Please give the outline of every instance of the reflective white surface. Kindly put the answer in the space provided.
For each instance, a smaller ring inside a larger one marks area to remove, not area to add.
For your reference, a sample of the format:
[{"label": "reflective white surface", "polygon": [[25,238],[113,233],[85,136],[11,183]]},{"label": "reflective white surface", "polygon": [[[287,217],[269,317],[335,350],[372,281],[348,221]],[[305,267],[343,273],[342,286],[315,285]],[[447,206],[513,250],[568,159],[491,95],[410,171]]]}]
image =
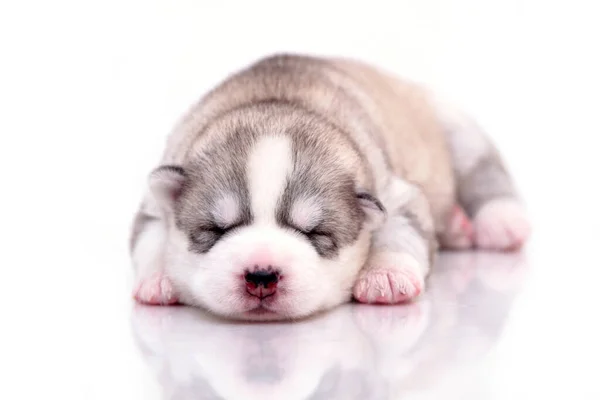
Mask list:
[{"label": "reflective white surface", "polygon": [[161,398],[170,399],[364,399],[476,399],[487,398],[489,387],[485,367],[510,315],[513,304],[529,271],[525,258],[517,254],[443,254],[429,282],[429,291],[416,303],[400,306],[370,306],[354,304],[344,306],[323,315],[294,323],[245,324],[225,322],[210,317],[200,311],[186,307],[163,308],[138,306],[133,309],[132,320],[136,340],[144,359],[160,386]]}]

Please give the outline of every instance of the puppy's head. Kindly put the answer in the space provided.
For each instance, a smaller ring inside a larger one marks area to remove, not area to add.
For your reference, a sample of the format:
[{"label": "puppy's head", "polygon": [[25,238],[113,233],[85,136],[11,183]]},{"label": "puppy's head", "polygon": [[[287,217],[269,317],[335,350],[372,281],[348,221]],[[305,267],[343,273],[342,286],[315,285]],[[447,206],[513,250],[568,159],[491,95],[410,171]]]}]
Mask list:
[{"label": "puppy's head", "polygon": [[192,156],[185,165],[163,166],[154,171],[150,180],[152,192],[164,210],[170,225],[166,261],[169,273],[185,301],[200,305],[217,314],[240,319],[281,319],[302,317],[336,305],[349,299],[354,281],[367,256],[372,232],[384,218],[385,210],[379,201],[364,188],[366,174],[364,164],[355,149],[330,127],[311,123],[258,123],[255,117],[250,125],[213,127],[220,135],[204,143],[201,150]]}]

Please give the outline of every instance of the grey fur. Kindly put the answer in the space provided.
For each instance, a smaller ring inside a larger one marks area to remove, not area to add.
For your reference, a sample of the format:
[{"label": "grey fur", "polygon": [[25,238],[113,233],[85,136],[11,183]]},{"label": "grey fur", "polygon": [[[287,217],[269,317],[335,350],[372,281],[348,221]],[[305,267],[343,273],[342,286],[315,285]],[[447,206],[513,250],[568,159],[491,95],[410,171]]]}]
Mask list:
[{"label": "grey fur", "polygon": [[[202,252],[208,251],[218,238],[211,232],[213,225],[209,211],[213,202],[223,193],[233,193],[241,206],[243,217],[239,225],[251,225],[253,218],[250,208],[245,167],[250,149],[260,136],[273,133],[268,127],[281,114],[296,114],[295,124],[285,127],[285,132],[293,141],[293,171],[276,212],[281,226],[290,226],[288,215],[293,201],[298,198],[315,196],[319,198],[324,211],[324,218],[314,235],[308,239],[325,258],[335,256],[339,247],[351,244],[358,236],[361,226],[361,212],[355,194],[355,183],[351,171],[345,170],[337,163],[335,153],[318,140],[318,133],[333,130],[327,121],[290,103],[271,100],[268,104],[262,103],[249,105],[246,111],[255,111],[260,117],[251,121],[240,120],[237,113],[232,113],[235,118],[224,132],[221,142],[213,142],[203,150],[202,154],[190,160],[184,167],[190,178],[175,206],[178,227],[188,233],[189,238],[201,234],[203,239],[192,244],[190,249]],[[227,113],[220,118],[228,119],[231,115]],[[208,234],[213,240],[206,240]],[[214,167],[217,162],[220,168]]]},{"label": "grey fur", "polygon": [[[473,119],[455,110],[452,114],[444,119],[446,136],[452,157],[453,170],[456,178],[458,203],[463,207],[469,217],[473,218],[484,204],[492,200],[500,198],[507,198],[518,199],[518,194],[511,177],[497,149],[481,127]],[[462,160],[463,156],[472,159],[473,162],[466,163]]]},{"label": "grey fur", "polygon": [[474,217],[483,204],[490,202],[490,200],[504,197],[513,198],[517,197],[516,191],[512,180],[499,156],[493,152],[489,152],[481,157],[481,158],[470,170],[457,174],[458,188],[458,198],[460,203],[470,217]]},{"label": "grey fur", "polygon": [[434,263],[436,251],[438,246],[435,233],[432,229],[427,229],[425,225],[421,220],[418,215],[409,210],[405,210],[403,214],[411,228],[422,238],[427,242],[428,254],[428,260],[430,265]]}]

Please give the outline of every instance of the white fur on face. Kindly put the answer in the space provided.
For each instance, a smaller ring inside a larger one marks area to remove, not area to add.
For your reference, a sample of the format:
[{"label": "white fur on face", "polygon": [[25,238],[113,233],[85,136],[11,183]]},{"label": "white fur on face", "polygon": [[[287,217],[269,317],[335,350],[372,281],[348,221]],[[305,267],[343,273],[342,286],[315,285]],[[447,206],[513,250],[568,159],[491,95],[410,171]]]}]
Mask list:
[{"label": "white fur on face", "polygon": [[216,202],[212,211],[212,215],[214,219],[216,224],[223,227],[227,227],[232,225],[236,223],[239,218],[240,214],[240,207],[238,199],[231,194],[227,194],[222,197]]},{"label": "white fur on face", "polygon": [[323,210],[317,199],[313,197],[308,198],[301,198],[294,201],[290,213],[290,220],[295,226],[305,231],[309,231],[315,227],[320,221],[323,215]]},{"label": "white fur on face", "polygon": [[[300,238],[294,233],[270,226],[249,226],[240,229],[237,233],[221,240],[207,254],[196,254],[188,251],[185,236],[173,231],[168,263],[171,267],[169,273],[178,288],[184,292],[182,298],[184,302],[200,305],[217,314],[242,319],[268,319],[299,318],[334,306],[349,300],[353,283],[366,258],[370,242],[367,231],[363,231],[355,244],[341,249],[336,260],[322,259],[307,241]],[[282,276],[276,295],[264,300],[262,305],[269,313],[258,315],[249,312],[261,304],[258,298],[250,296],[245,291],[244,272],[252,264],[272,264],[280,270]]]},{"label": "white fur on face", "polygon": [[[188,250],[188,240],[182,232],[174,229],[170,235],[168,256],[169,272],[184,302],[203,306],[215,313],[230,317],[248,319],[275,319],[303,317],[349,300],[353,283],[367,256],[370,242],[370,234],[364,231],[353,245],[341,248],[335,260],[322,258],[306,238],[293,230],[280,226],[276,219],[277,207],[293,171],[292,144],[287,136],[268,136],[259,140],[250,151],[247,166],[247,176],[253,220],[251,225],[241,227],[222,238],[206,254],[196,254]],[[255,267],[262,268],[270,267],[281,273],[276,294],[261,301],[247,293],[244,275]],[[291,218],[301,228],[310,229],[323,215],[317,198],[299,198],[292,203]],[[239,204],[226,196],[217,205],[224,220],[239,212]],[[263,314],[251,313],[260,305],[263,309]]]},{"label": "white fur on face", "polygon": [[292,173],[293,163],[292,144],[289,137],[281,135],[282,136],[268,136],[260,139],[253,148],[248,159],[247,172],[248,186],[250,190],[251,205],[255,223],[268,223],[275,224],[275,215],[277,204],[282,195],[286,185],[288,177]]}]

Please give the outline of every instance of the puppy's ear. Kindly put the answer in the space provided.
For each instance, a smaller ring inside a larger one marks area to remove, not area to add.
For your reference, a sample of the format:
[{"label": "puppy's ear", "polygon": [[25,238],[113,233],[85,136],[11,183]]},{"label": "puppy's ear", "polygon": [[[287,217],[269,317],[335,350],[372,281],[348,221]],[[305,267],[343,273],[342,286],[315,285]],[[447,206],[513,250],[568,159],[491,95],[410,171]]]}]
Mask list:
[{"label": "puppy's ear", "polygon": [[372,195],[368,193],[364,192],[358,192],[356,195],[360,206],[365,214],[365,227],[371,231],[375,230],[381,226],[385,220],[387,215],[387,211],[379,199]]},{"label": "puppy's ear", "polygon": [[180,196],[187,182],[188,178],[186,171],[182,167],[173,165],[165,165],[159,167],[152,172],[149,177],[149,187],[157,202],[168,209],[172,208],[173,204]]}]

